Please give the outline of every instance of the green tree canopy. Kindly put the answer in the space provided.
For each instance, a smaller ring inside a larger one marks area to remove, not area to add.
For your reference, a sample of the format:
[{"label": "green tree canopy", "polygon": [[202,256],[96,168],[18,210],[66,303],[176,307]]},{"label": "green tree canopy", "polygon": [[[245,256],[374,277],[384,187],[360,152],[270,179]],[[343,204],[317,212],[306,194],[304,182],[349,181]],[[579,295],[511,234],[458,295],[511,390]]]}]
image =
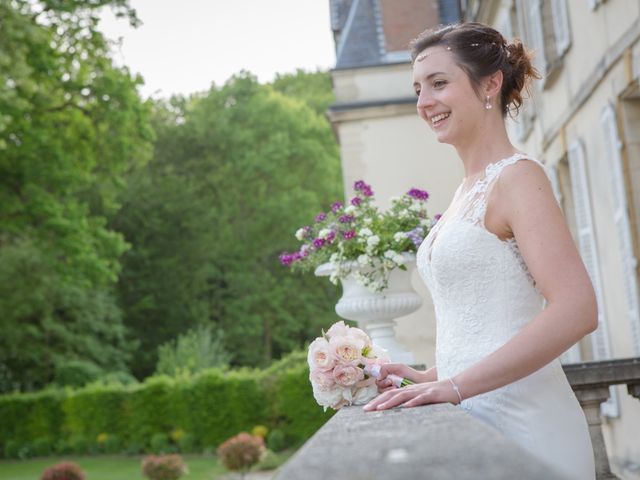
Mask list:
[{"label": "green tree canopy", "polygon": [[135,23],[135,14],[124,0],[0,0],[0,330],[0,370],[4,379],[0,389],[38,387],[51,379],[56,362],[74,357],[88,359],[100,366],[122,368],[132,346],[126,337],[112,288],[119,271],[119,258],[128,246],[121,235],[108,228],[105,215],[118,210],[116,199],[125,172],[143,164],[149,156],[152,134],[147,120],[149,107],[140,100],[136,87],[142,80],[132,77],[126,69],[114,67],[109,55],[109,46],[97,29],[97,8],[109,5]]},{"label": "green tree canopy", "polygon": [[[124,233],[133,248],[125,254],[119,289],[127,325],[136,332],[142,343],[135,362],[141,375],[153,371],[156,347],[196,324],[214,324],[225,331],[225,347],[231,354],[233,364],[258,365],[300,346],[330,321],[336,297],[336,288],[312,276],[293,276],[277,262],[280,251],[295,246],[294,232],[341,194],[339,152],[328,121],[300,97],[290,98],[268,85],[261,85],[249,74],[238,75],[221,87],[213,87],[205,94],[158,103],[153,115],[157,138],[154,158],[143,171],[133,175],[123,208],[113,219],[113,227]],[[318,97],[326,96],[331,84],[315,82],[324,89]]]}]

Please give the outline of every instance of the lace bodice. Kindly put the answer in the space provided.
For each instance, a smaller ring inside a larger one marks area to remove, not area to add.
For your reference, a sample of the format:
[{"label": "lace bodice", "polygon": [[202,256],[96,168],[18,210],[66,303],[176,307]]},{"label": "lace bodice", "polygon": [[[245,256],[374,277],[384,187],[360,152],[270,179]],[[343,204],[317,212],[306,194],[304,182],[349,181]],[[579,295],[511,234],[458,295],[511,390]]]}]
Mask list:
[{"label": "lace bodice", "polygon": [[485,228],[484,222],[489,194],[501,172],[507,167],[525,159],[539,163],[522,154],[516,154],[487,166],[483,176],[465,192],[461,184],[450,206],[442,217],[434,226],[418,250],[417,259],[418,269],[432,296],[435,309],[437,326],[436,361],[439,377],[444,378],[455,375],[503,345],[542,309],[543,300],[521,256],[515,239],[503,240]]}]

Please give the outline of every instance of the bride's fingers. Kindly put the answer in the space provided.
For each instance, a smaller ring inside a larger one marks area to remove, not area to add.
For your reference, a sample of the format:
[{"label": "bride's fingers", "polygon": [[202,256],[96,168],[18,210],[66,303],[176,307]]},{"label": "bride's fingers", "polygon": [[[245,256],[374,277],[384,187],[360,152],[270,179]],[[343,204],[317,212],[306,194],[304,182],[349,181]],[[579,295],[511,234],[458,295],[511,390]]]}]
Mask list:
[{"label": "bride's fingers", "polygon": [[395,407],[407,401],[417,394],[417,392],[406,389],[395,389],[381,395],[365,406],[365,410],[382,410]]}]

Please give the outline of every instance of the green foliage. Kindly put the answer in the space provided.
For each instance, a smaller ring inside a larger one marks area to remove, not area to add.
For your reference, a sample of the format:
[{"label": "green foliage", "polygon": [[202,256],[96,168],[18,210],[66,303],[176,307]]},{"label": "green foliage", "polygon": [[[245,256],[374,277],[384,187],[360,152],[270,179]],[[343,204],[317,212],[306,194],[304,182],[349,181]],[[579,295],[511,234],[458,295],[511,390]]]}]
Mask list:
[{"label": "green foliage", "polygon": [[271,430],[267,436],[267,445],[270,450],[277,452],[284,450],[286,447],[286,439],[285,435],[283,431],[279,429]]},{"label": "green foliage", "polygon": [[92,382],[99,378],[104,373],[101,368],[91,362],[83,360],[72,360],[61,363],[56,366],[54,381],[57,385],[63,387],[67,386],[74,387],[80,387]]},{"label": "green foliage", "polygon": [[119,208],[116,198],[121,188],[124,173],[144,163],[148,157],[153,136],[147,120],[149,107],[140,100],[136,88],[141,79],[133,78],[126,69],[114,67],[109,56],[109,47],[97,29],[97,8],[111,6],[135,23],[135,14],[128,7],[126,0],[98,0],[87,2],[72,0],[16,0],[0,2],[0,204],[0,330],[0,391],[37,389],[50,382],[56,365],[68,358],[85,359],[103,367],[124,368],[129,352],[136,346],[127,339],[113,291],[113,285],[120,269],[119,258],[128,247],[122,235],[107,227],[106,216]]},{"label": "green foliage", "polygon": [[230,355],[224,350],[223,341],[223,334],[220,329],[214,334],[211,326],[205,326],[201,325],[179,336],[175,342],[169,342],[159,346],[158,363],[156,369],[157,374],[175,375],[184,374],[193,374],[208,368],[228,366]]},{"label": "green foliage", "polygon": [[10,394],[0,396],[0,451],[10,458],[26,458],[47,450],[59,453],[115,453],[121,451],[136,454],[143,451],[166,452],[197,452],[205,448],[215,448],[226,439],[242,431],[249,431],[257,425],[263,425],[270,431],[267,440],[272,449],[277,450],[300,443],[316,431],[331,415],[318,406],[312,396],[304,352],[294,352],[263,371],[249,370],[228,371],[209,369],[195,375],[174,377],[160,376],[150,378],[141,384],[129,386],[96,383],[79,389],[49,390],[37,393]]},{"label": "green foliage", "polygon": [[[133,247],[123,256],[123,268],[118,288],[126,322],[142,342],[133,363],[137,377],[147,375],[155,368],[157,347],[196,325],[212,325],[225,331],[225,349],[233,354],[233,365],[261,366],[289,351],[298,348],[322,326],[331,323],[337,290],[324,280],[308,276],[291,277],[277,262],[278,253],[293,244],[292,231],[341,192],[339,154],[330,124],[301,98],[289,98],[276,90],[303,92],[298,86],[307,78],[326,78],[326,72],[281,80],[276,87],[261,85],[247,73],[235,77],[222,87],[212,87],[207,94],[185,98],[177,97],[155,104],[153,122],[157,137],[154,158],[144,169],[129,176],[127,192],[121,197],[124,207],[111,218],[111,226],[124,234]],[[331,95],[330,83],[321,80],[322,95]]]},{"label": "green foliage", "polygon": [[273,88],[287,97],[299,99],[308,105],[320,115],[324,115],[333,101],[333,93],[331,76],[328,71],[306,72],[300,69],[293,74],[277,74],[275,79],[272,84]]}]

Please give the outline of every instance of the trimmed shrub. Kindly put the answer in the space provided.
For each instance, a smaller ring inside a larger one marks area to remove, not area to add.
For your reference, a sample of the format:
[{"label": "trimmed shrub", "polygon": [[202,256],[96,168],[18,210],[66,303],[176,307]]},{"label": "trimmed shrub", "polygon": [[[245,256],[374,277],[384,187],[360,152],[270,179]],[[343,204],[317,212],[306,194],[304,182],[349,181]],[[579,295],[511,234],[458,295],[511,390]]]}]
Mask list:
[{"label": "trimmed shrub", "polygon": [[45,438],[39,438],[33,441],[31,447],[35,456],[47,456],[52,453],[54,448],[54,444],[52,440],[48,438],[44,437]]},{"label": "trimmed shrub", "polygon": [[232,470],[246,471],[261,460],[266,452],[262,437],[252,435],[245,432],[242,432],[237,435],[230,438],[220,445],[217,450],[218,457],[227,469]]},{"label": "trimmed shrub", "polygon": [[40,480],[85,480],[85,474],[77,464],[70,462],[63,462],[45,469],[40,478]]},{"label": "trimmed shrub", "polygon": [[75,435],[69,439],[69,444],[71,449],[74,453],[83,454],[89,453],[90,449],[90,442],[85,436],[81,435]]},{"label": "trimmed shrub", "polygon": [[285,435],[283,431],[279,429],[273,429],[267,436],[267,445],[270,450],[277,452],[284,450],[287,447]]},{"label": "trimmed shrub", "polygon": [[177,480],[183,475],[188,472],[187,466],[183,461],[180,455],[172,454],[174,455],[165,455],[159,456],[151,455],[144,458],[142,462],[142,474],[152,480]]}]

